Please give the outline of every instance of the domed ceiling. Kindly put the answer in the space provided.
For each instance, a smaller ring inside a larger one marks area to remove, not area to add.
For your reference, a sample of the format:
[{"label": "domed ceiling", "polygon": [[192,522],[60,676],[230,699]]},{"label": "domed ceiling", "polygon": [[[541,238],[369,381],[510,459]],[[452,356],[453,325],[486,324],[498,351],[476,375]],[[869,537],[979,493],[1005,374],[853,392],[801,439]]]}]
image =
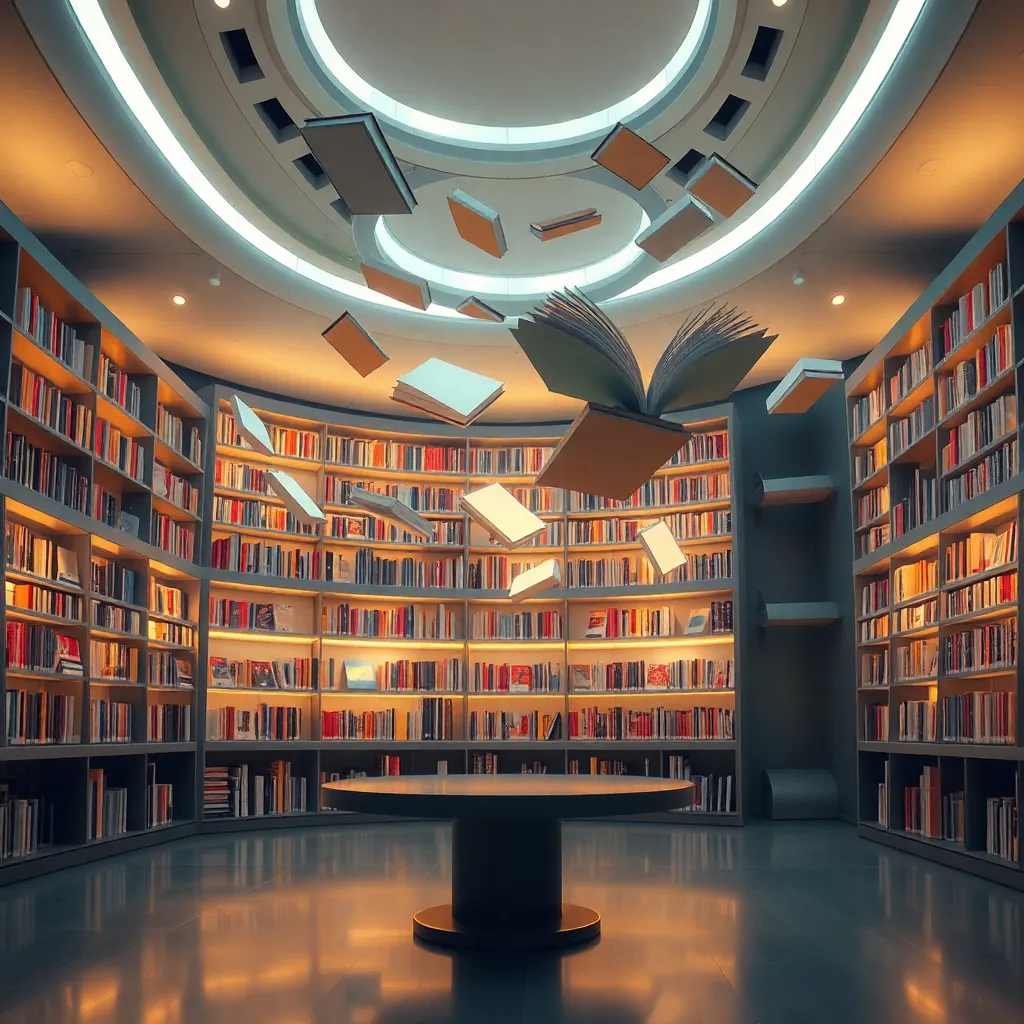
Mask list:
[{"label": "domed ceiling", "polygon": [[[62,86],[103,144],[156,206],[218,264],[290,306],[330,320],[349,308],[376,334],[422,344],[418,354],[445,354],[434,345],[485,346],[496,375],[522,376],[521,360],[504,326],[470,321],[455,308],[472,294],[511,318],[528,311],[551,289],[580,285],[625,328],[665,321],[627,334],[647,368],[685,310],[747,282],[801,244],[845,201],[903,129],[943,66],[976,5],[968,0],[501,0],[13,0],[26,26]],[[410,215],[350,216],[298,130],[309,117],[373,112],[418,202]],[[750,198],[661,264],[635,244],[637,235],[686,194],[693,173],[711,153],[724,158],[757,186]],[[639,190],[594,162],[593,151],[619,121],[666,155],[666,166]],[[508,246],[499,259],[460,238],[446,200],[459,188],[499,213]],[[359,266],[371,260],[427,279],[434,303],[423,312],[366,288]],[[600,225],[543,243],[530,231],[530,223],[589,207],[601,214]]]}]

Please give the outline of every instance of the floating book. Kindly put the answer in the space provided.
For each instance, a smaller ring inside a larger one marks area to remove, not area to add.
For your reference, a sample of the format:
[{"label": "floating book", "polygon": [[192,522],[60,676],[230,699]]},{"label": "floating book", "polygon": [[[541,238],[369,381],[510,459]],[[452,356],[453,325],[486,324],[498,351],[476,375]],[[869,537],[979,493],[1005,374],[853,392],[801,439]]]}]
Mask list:
[{"label": "floating book", "polygon": [[455,425],[465,427],[473,421],[502,394],[504,385],[498,381],[451,364],[433,357],[399,378],[391,396],[393,400]]},{"label": "floating book", "polygon": [[507,246],[499,214],[461,189],[457,189],[448,198],[448,203],[457,232],[463,240],[497,258],[501,258],[507,250]]},{"label": "floating book", "polygon": [[513,600],[522,600],[560,585],[561,579],[560,567],[557,559],[549,559],[538,565],[522,572],[513,579],[509,594],[509,598]]},{"label": "floating book", "polygon": [[372,337],[347,310],[323,332],[323,337],[339,355],[343,358],[364,378],[386,363],[389,358]]},{"label": "floating book", "polygon": [[237,432],[256,452],[272,456],[276,454],[270,435],[265,425],[258,415],[236,394],[231,397],[230,402]]},{"label": "floating book", "polygon": [[545,527],[545,523],[516,499],[498,482],[461,496],[460,504],[471,520],[483,527],[506,548],[515,548],[541,533]]},{"label": "floating book", "polygon": [[586,229],[598,225],[602,222],[602,215],[597,212],[596,208],[590,208],[531,223],[530,229],[534,236],[542,241],[547,241]]},{"label": "floating book", "polygon": [[310,119],[299,129],[307,145],[352,215],[410,214],[417,200],[372,113],[358,114]]},{"label": "floating book", "polygon": [[475,296],[470,296],[457,306],[458,312],[473,318],[499,323],[504,323],[504,315]]},{"label": "floating book", "polygon": [[[521,317],[511,332],[550,391],[589,402],[551,456],[537,480],[538,485],[567,487],[612,498],[625,498],[646,481],[687,438],[682,427],[661,418],[664,413],[726,400],[775,339],[734,309],[703,309],[682,324],[658,361],[646,393],[638,363],[623,335],[607,316],[580,292],[555,293],[529,317]],[[592,486],[584,476],[583,462],[593,474]],[[587,451],[588,444],[601,444],[605,450]],[[579,483],[561,483],[571,478]]]},{"label": "floating book", "polygon": [[641,544],[650,563],[660,575],[667,575],[673,570],[684,563],[685,557],[671,530],[663,519],[637,532],[637,537]]},{"label": "floating book", "polygon": [[836,383],[845,379],[841,361],[815,358],[803,358],[796,363],[765,401],[769,414],[794,414],[806,412],[813,405]]},{"label": "floating book", "polygon": [[430,541],[434,538],[433,524],[404,503],[393,497],[373,492],[357,487],[351,487],[348,496],[348,504],[379,516],[400,525],[411,532]]},{"label": "floating book", "polygon": [[696,169],[687,182],[687,189],[690,194],[724,217],[729,217],[739,209],[755,192],[757,186],[737,169],[717,154],[712,154]]},{"label": "floating book", "polygon": [[423,310],[427,309],[431,303],[431,296],[428,283],[424,280],[402,272],[382,264],[362,262],[360,267],[368,288],[386,295],[404,304]]},{"label": "floating book", "polygon": [[649,184],[670,162],[668,157],[621,123],[616,125],[593,153],[591,159],[640,191]]},{"label": "floating book", "polygon": [[270,470],[267,474],[267,482],[272,490],[299,523],[309,526],[315,526],[325,522],[326,517],[316,503],[289,473],[278,470]]},{"label": "floating book", "polygon": [[714,223],[711,210],[695,197],[686,195],[666,209],[649,227],[636,238],[636,244],[659,262],[665,262]]}]

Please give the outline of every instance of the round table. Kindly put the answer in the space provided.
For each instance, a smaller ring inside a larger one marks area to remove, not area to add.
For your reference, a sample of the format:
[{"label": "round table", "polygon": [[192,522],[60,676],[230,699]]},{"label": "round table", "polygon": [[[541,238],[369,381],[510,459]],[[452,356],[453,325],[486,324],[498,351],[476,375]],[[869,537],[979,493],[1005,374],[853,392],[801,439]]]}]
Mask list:
[{"label": "round table", "polygon": [[600,934],[600,915],[592,909],[562,902],[561,820],[568,818],[600,818],[670,810],[691,804],[693,784],[687,781],[624,776],[518,775],[466,775],[369,778],[326,783],[322,788],[326,807],[400,817],[452,819],[453,827],[452,903],[421,910],[413,919],[413,934],[424,941],[449,946],[497,949],[554,947],[589,941]]}]

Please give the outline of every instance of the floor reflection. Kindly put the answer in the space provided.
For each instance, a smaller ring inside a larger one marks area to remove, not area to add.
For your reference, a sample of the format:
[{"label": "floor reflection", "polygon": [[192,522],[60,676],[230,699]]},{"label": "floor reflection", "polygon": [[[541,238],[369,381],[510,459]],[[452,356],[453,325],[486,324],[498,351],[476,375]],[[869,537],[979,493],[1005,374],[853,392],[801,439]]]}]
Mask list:
[{"label": "floor reflection", "polygon": [[449,830],[427,825],[391,825],[200,837],[0,889],[0,1024],[197,1024],[238,1021],[248,1024],[432,1024],[446,1021],[614,1024],[805,1024],[809,1022],[1010,1022],[1024,1020],[1021,931],[1024,900],[1019,894],[863,841],[840,824],[762,824],[742,830],[604,824],[568,826],[565,833],[566,899],[601,910],[604,936],[592,947],[564,955],[493,956],[441,953],[411,940],[411,915],[416,909],[447,901],[450,873]]}]

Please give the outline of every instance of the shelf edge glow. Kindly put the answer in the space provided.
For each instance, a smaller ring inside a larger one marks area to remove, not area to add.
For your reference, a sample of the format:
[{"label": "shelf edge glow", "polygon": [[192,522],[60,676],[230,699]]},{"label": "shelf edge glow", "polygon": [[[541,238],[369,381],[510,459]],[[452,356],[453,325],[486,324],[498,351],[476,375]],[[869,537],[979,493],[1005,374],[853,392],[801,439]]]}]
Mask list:
[{"label": "shelf edge glow", "polygon": [[[123,53],[97,0],[67,0],[93,52],[131,113],[178,176],[227,227],[265,256],[309,281],[358,300],[418,315],[418,311],[311,263],[266,234],[225,198],[197,165],[166,123]],[[791,206],[824,168],[860,120],[901,51],[928,0],[897,0],[884,31],[852,88],[806,159],[787,180],[741,223],[711,243],[677,263],[656,271],[639,283],[614,298],[639,295],[680,281],[718,262],[761,234]],[[424,312],[431,316],[466,320],[457,310],[434,303]],[[560,288],[565,275],[558,275]]]}]

